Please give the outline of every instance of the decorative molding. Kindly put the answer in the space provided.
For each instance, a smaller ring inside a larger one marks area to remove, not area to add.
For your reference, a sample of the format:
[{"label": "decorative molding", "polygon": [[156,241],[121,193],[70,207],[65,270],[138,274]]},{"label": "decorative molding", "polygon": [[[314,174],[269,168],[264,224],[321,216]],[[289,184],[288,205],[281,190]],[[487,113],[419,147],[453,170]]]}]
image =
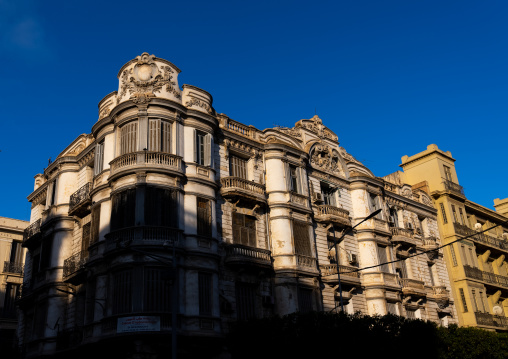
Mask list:
[{"label": "decorative molding", "polygon": [[188,100],[185,104],[186,107],[196,106],[200,107],[204,109],[210,114],[214,113],[213,112],[212,108],[209,105],[209,104],[204,101],[198,99],[193,97],[192,96],[189,102]]},{"label": "decorative molding", "polygon": [[337,150],[333,149],[325,144],[316,144],[311,152],[310,159],[310,163],[324,170],[333,172],[337,171],[344,172],[339,159],[339,154]]}]

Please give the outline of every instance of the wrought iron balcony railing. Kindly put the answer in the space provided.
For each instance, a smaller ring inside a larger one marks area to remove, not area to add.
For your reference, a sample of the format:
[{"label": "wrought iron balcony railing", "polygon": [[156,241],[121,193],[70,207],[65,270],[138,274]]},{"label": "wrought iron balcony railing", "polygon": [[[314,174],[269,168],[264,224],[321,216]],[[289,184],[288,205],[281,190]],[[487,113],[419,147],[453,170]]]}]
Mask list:
[{"label": "wrought iron balcony railing", "polygon": [[38,234],[40,234],[41,230],[41,218],[30,225],[24,230],[23,239],[25,241]]},{"label": "wrought iron balcony railing", "polygon": [[474,279],[480,280],[487,283],[492,284],[506,288],[508,288],[508,277],[480,270],[480,269],[472,267],[468,265],[464,265],[464,269],[466,277]]},{"label": "wrought iron balcony railing", "polygon": [[92,188],[92,182],[86,184],[80,188],[70,196],[69,207],[69,215],[77,214],[77,212],[81,212],[85,213],[88,209],[88,205],[91,204],[91,199],[90,195]]},{"label": "wrought iron balcony railing", "polygon": [[82,251],[64,260],[63,273],[63,279],[66,280],[72,275],[84,268],[85,265],[88,258],[88,254],[84,251]]},{"label": "wrought iron balcony railing", "polygon": [[478,325],[482,325],[487,326],[508,329],[508,318],[504,316],[497,315],[493,315],[489,313],[475,312],[475,317]]},{"label": "wrought iron balcony railing", "polygon": [[13,273],[23,275],[23,270],[24,266],[23,263],[6,261],[4,263],[4,267],[3,272],[8,273]]},{"label": "wrought iron balcony railing", "polygon": [[445,179],[443,179],[443,184],[446,190],[465,196],[463,187],[449,180]]},{"label": "wrought iron balcony railing", "polygon": [[464,225],[458,223],[454,223],[454,228],[456,233],[463,236],[472,236],[469,238],[476,242],[487,246],[494,247],[507,251],[508,251],[508,242],[484,233],[478,233],[474,230]]},{"label": "wrought iron balcony railing", "polygon": [[110,162],[111,174],[114,174],[122,170],[129,168],[139,168],[152,167],[168,169],[176,171],[181,171],[181,157],[176,155],[162,152],[141,151],[139,152],[134,152],[122,155]]}]

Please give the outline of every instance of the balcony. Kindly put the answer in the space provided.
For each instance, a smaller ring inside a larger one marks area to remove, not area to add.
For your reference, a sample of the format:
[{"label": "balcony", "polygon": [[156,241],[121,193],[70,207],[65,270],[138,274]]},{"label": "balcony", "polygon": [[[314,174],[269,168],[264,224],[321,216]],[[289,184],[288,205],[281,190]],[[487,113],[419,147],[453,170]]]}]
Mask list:
[{"label": "balcony", "polygon": [[426,250],[434,250],[438,248],[439,246],[438,241],[437,243],[437,238],[433,237],[426,237],[422,239],[423,244],[423,248]]},{"label": "balcony", "polygon": [[272,263],[271,260],[271,253],[269,250],[251,247],[239,244],[230,244],[225,247],[226,254],[225,263],[232,265],[251,265],[265,267],[271,267]]},{"label": "balcony", "polygon": [[478,325],[485,326],[493,327],[501,329],[506,330],[508,329],[508,318],[504,316],[494,315],[487,313],[475,312],[476,321]]},{"label": "balcony", "polygon": [[307,196],[293,192],[290,192],[289,194],[290,202],[293,204],[304,207],[308,208],[309,206],[309,200]]},{"label": "balcony", "polygon": [[116,249],[120,246],[157,246],[162,249],[162,245],[173,245],[173,243],[177,246],[179,245],[182,234],[180,229],[167,227],[145,226],[139,226],[135,227],[130,227],[111,232],[105,236],[106,238],[106,250],[111,251]]},{"label": "balcony", "polygon": [[432,298],[433,298],[438,301],[448,301],[449,299],[449,293],[445,286],[432,286],[431,288],[430,286],[431,292],[427,295]]},{"label": "balcony", "polygon": [[23,263],[5,261],[4,263],[4,267],[3,272],[6,273],[17,274],[22,276],[24,267]]},{"label": "balcony", "polygon": [[86,263],[88,259],[88,252],[82,251],[64,260],[63,273],[63,280],[75,283],[77,283],[84,272],[84,268]]},{"label": "balcony", "polygon": [[221,195],[225,198],[241,198],[258,202],[266,203],[265,186],[239,177],[229,176],[231,177],[225,177],[221,179]]},{"label": "balcony", "polygon": [[397,227],[391,227],[390,229],[392,236],[392,242],[394,243],[401,244],[404,246],[408,247],[412,247],[416,245],[416,242],[414,238],[413,230]]},{"label": "balcony", "polygon": [[24,230],[23,237],[23,241],[25,242],[33,238],[34,239],[40,236],[41,232],[41,218],[30,225]]},{"label": "balcony", "polygon": [[328,264],[326,265],[321,265],[320,267],[323,277],[323,281],[329,283],[333,283],[338,282],[337,268],[338,266],[342,284],[343,283],[348,284],[359,285],[361,284],[360,275],[358,268],[354,267],[347,266],[334,264]]},{"label": "balcony", "polygon": [[475,268],[464,264],[464,271],[467,278],[479,280],[485,283],[506,288],[508,288],[508,277],[480,270],[481,269]]},{"label": "balcony", "polygon": [[349,211],[334,206],[328,205],[317,205],[317,211],[314,217],[316,221],[326,223],[331,223],[344,226],[351,226],[351,221],[349,217]]},{"label": "balcony", "polygon": [[130,170],[140,170],[138,169],[147,170],[149,169],[154,170],[162,170],[181,173],[182,171],[182,164],[181,157],[172,154],[160,152],[141,151],[139,152],[135,152],[122,155],[110,162],[110,166],[111,176],[123,171]]},{"label": "balcony", "polygon": [[472,236],[469,238],[478,244],[491,248],[492,247],[500,249],[508,252],[508,242],[505,241],[484,233],[478,233],[474,230],[464,225],[458,223],[454,223],[454,227],[456,234],[464,236]]},{"label": "balcony", "polygon": [[312,257],[307,256],[298,254],[296,254],[296,263],[299,268],[306,270],[312,270],[312,271],[316,270],[316,259]]},{"label": "balcony", "polygon": [[69,215],[71,216],[75,215],[81,218],[85,216],[90,213],[90,206],[92,203],[90,194],[92,187],[92,182],[86,184],[79,189],[70,196],[69,207]]},{"label": "balcony", "polygon": [[446,191],[449,191],[455,194],[462,195],[460,196],[465,196],[463,187],[449,180],[443,179],[443,184]]},{"label": "balcony", "polygon": [[425,289],[424,282],[419,280],[412,279],[406,278],[402,278],[401,277],[400,282],[402,289],[402,291],[404,295],[411,295],[424,297],[428,294],[427,293]]}]

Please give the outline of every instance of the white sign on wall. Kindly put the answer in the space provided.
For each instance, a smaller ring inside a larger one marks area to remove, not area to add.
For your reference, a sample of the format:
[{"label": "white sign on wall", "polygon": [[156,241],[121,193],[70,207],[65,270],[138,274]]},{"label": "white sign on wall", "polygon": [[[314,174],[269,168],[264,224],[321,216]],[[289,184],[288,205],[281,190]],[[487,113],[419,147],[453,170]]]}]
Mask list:
[{"label": "white sign on wall", "polygon": [[117,333],[135,332],[156,331],[160,331],[160,316],[132,316],[128,317],[118,318],[117,323]]}]

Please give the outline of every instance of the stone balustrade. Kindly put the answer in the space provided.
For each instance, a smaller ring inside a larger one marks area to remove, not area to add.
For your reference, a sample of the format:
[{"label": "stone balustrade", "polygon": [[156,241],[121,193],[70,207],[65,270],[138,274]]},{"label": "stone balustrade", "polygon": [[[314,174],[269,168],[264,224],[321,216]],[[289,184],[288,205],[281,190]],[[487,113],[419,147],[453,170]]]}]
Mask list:
[{"label": "stone balustrade", "polygon": [[165,244],[173,245],[173,243],[178,246],[181,239],[181,230],[176,228],[152,226],[139,226],[135,227],[129,227],[114,231],[106,235],[106,250],[113,250],[118,248],[127,247],[131,245],[156,245],[161,246]]},{"label": "stone balustrade", "polygon": [[271,265],[271,251],[264,249],[251,247],[239,244],[230,244],[225,247],[226,255],[226,263],[238,263],[243,264],[252,263],[256,263],[264,265]]},{"label": "stone balustrade", "polygon": [[351,226],[351,221],[349,215],[349,211],[341,208],[329,205],[319,205],[316,212],[315,217],[316,221],[321,222],[330,223],[334,223],[347,226]]},{"label": "stone balustrade", "polygon": [[139,152],[134,152],[122,155],[110,162],[110,167],[112,175],[126,169],[135,168],[142,168],[151,167],[164,169],[168,169],[176,171],[181,171],[182,162],[180,156],[162,152],[141,151]]}]

